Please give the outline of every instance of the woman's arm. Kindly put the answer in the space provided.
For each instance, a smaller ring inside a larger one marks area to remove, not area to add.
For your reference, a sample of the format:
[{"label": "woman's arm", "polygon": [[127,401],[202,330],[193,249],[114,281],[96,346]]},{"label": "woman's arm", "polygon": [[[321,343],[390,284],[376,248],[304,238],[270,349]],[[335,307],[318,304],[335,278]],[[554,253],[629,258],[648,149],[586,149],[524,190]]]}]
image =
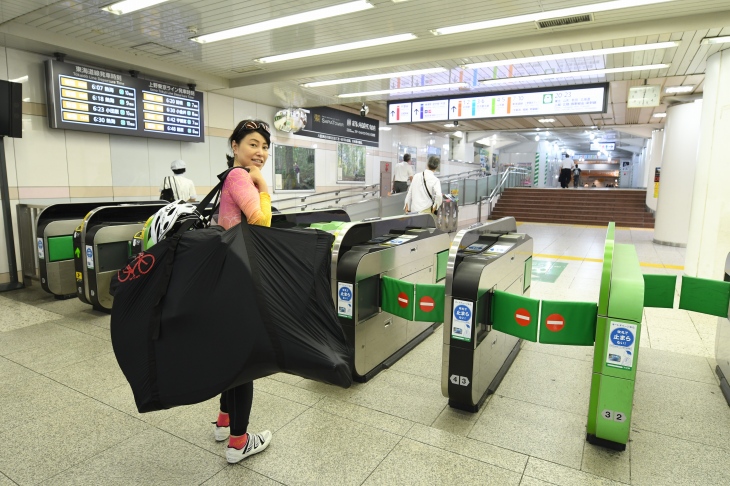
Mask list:
[{"label": "woman's arm", "polygon": [[251,224],[265,226],[270,226],[271,222],[271,200],[268,192],[259,192],[250,174],[244,170],[233,170],[228,175],[226,181],[231,196],[233,200],[246,217],[248,223]]}]

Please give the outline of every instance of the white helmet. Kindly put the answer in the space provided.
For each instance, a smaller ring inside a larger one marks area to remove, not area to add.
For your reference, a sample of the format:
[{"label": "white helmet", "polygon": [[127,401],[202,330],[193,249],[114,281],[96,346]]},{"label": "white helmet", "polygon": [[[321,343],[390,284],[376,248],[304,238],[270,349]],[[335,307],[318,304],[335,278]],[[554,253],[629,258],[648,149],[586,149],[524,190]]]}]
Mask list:
[{"label": "white helmet", "polygon": [[148,249],[158,242],[166,238],[167,234],[178,229],[183,222],[188,221],[192,219],[196,221],[190,229],[195,229],[207,226],[205,218],[198,211],[196,206],[181,200],[169,204],[160,209],[146,224],[146,237],[144,243],[144,249]]}]

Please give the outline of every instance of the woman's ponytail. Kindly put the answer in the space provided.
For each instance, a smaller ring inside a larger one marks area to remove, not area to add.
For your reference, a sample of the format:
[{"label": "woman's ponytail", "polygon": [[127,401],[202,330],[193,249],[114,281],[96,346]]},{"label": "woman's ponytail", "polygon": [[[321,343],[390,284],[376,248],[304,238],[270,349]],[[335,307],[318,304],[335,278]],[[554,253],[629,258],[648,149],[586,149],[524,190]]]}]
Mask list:
[{"label": "woman's ponytail", "polygon": [[231,156],[227,154],[226,154],[227,164],[229,168],[232,168],[234,163],[235,158]]}]

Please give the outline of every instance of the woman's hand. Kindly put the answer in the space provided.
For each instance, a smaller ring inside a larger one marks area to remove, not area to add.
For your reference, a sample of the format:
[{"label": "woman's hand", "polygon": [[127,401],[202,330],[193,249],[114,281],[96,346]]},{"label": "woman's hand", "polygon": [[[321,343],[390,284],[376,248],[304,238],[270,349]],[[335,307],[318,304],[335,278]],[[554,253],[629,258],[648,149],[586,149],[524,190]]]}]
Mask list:
[{"label": "woman's hand", "polygon": [[268,187],[265,179],[262,173],[258,167],[254,166],[249,166],[249,174],[254,184],[258,189],[259,193],[264,192],[268,193]]}]

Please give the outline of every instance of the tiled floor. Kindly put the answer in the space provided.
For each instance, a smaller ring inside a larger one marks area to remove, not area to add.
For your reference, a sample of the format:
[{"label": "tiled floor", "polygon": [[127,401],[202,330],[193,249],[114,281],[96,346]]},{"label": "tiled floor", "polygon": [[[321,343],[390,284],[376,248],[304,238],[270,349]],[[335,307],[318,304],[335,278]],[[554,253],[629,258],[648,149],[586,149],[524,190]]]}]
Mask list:
[{"label": "tiled floor", "polygon": [[[441,329],[393,366],[369,382],[344,390],[284,374],[257,380],[251,429],[270,428],[274,434],[270,449],[233,467],[224,461],[224,444],[215,443],[210,427],[216,415],[217,400],[142,416],[135,411],[131,391],[115,361],[109,337],[109,318],[76,300],[57,301],[36,287],[0,295],[0,484],[207,484],[283,484],[340,485],[457,484],[494,485],[730,484],[730,410],[721,395],[713,369],[714,341],[717,319],[680,310],[645,310],[631,438],[625,453],[611,452],[584,442],[592,356],[592,347],[564,347],[526,343],[498,390],[476,415],[449,408],[440,388],[441,358]],[[541,299],[597,301],[605,228],[523,224],[518,229],[534,237],[536,259],[567,263],[554,282],[533,281],[532,296]],[[685,250],[653,245],[651,230],[618,229],[616,241],[635,244],[645,272],[681,274]]]}]

